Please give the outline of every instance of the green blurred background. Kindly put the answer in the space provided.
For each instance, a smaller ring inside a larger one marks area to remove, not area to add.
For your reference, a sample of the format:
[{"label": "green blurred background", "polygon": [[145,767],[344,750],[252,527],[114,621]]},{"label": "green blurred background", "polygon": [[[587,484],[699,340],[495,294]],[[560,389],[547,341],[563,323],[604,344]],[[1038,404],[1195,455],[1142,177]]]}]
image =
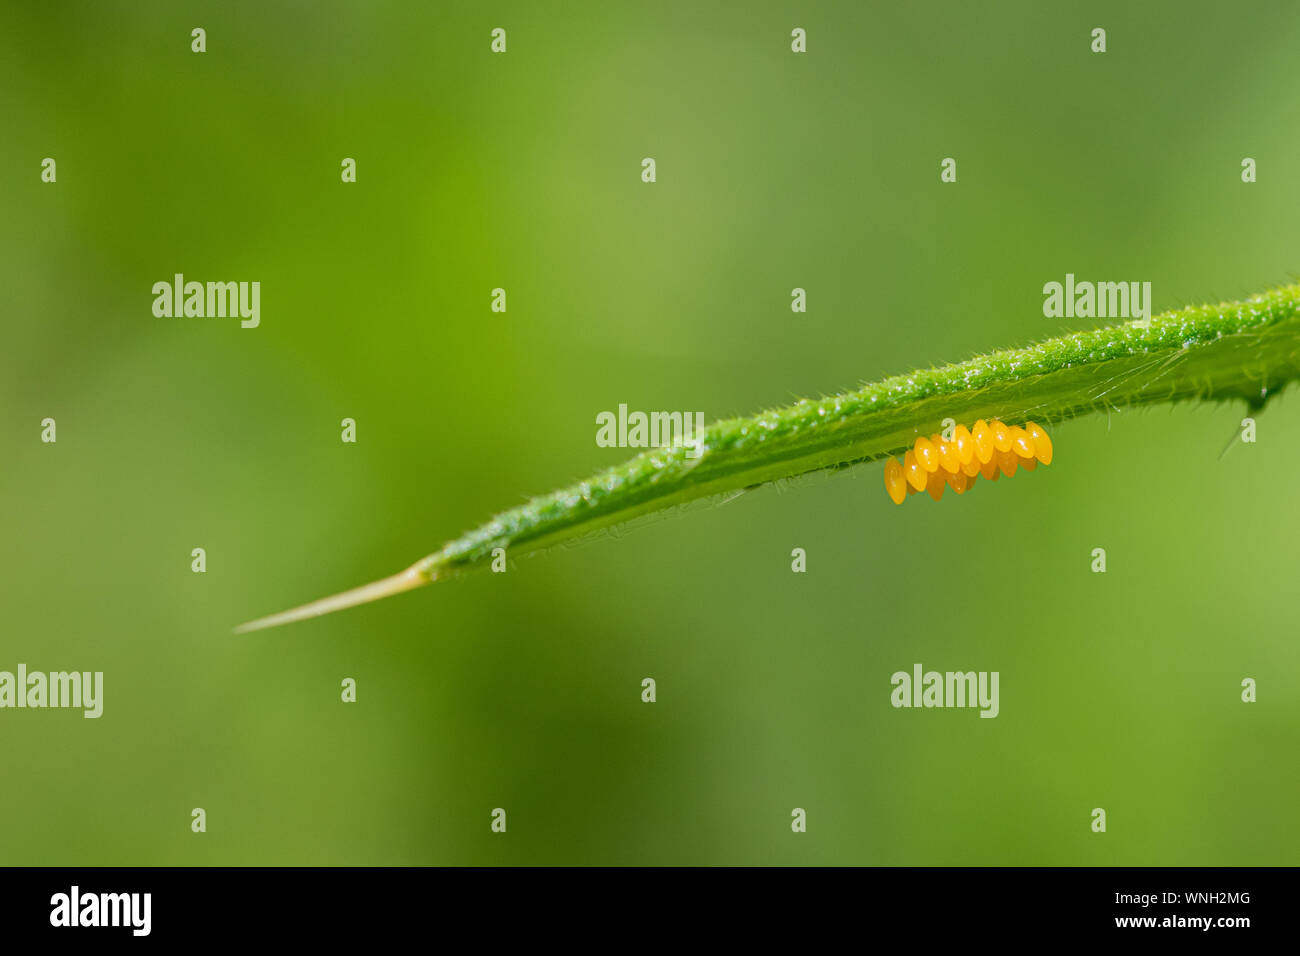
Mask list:
[{"label": "green blurred background", "polygon": [[[1054,466],[957,500],[889,503],[876,465],[786,486],[306,624],[235,638],[234,624],[395,571],[496,512],[624,458],[594,445],[595,413],[610,408],[701,410],[713,420],[1092,324],[1042,317],[1042,283],[1079,278],[1153,281],[1156,310],[1263,290],[1300,271],[1299,8],[1277,3],[586,3],[7,3],[0,10],[0,348],[1,669],[103,670],[106,713],[95,722],[74,711],[0,711],[0,862],[15,864],[1294,864],[1300,861],[1300,689],[1295,576],[1300,400],[1285,394],[1259,415],[1259,440],[1217,459],[1245,410],[1215,405],[1093,416],[1056,427]],[[1001,671],[1001,715],[892,709],[889,677],[914,665]],[[263,322],[153,317],[151,286],[178,271],[195,280],[260,280]],[[1259,680],[1259,703],[1240,702],[1241,678]],[[1089,572],[1093,547],[1108,549],[1108,574]],[[944,156],[958,159],[958,183],[939,183]],[[1089,52],[1094,26],[1108,29],[1108,53]],[[45,416],[58,419],[58,444],[38,440]],[[341,418],[357,419],[358,444],[340,442]],[[808,573],[790,573],[791,548],[807,549]],[[808,54],[789,52],[793,27],[807,29]],[[358,183],[340,182],[341,158],[357,159]],[[1107,809],[1108,833],[1090,832],[1091,808]],[[790,312],[793,287],[808,289],[808,313]],[[358,703],[339,702],[342,678],[358,681]],[[488,51],[496,26],[509,31],[506,55]],[[58,160],[57,184],[39,181],[44,156]],[[507,314],[488,310],[495,286],[508,290]],[[640,182],[644,156],[658,160],[658,183]],[[1258,183],[1240,182],[1244,156],[1258,160]],[[644,676],[658,680],[658,703],[640,702]],[[489,831],[494,807],[507,809],[508,834]],[[207,549],[208,573],[190,572],[192,548]],[[207,810],[207,833],[190,832],[191,808]],[[793,807],[807,809],[808,833],[791,833]],[[208,52],[190,52],[190,29],[202,26]]]}]

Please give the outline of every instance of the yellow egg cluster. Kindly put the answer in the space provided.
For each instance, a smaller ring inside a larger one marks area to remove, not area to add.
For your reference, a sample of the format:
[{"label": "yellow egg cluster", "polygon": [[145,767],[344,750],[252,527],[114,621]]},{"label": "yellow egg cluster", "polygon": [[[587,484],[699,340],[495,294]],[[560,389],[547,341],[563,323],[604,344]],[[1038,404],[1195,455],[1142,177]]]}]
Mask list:
[{"label": "yellow egg cluster", "polygon": [[886,490],[894,503],[901,504],[908,495],[925,490],[937,501],[942,497],[945,484],[961,495],[981,476],[994,482],[1002,475],[1013,476],[1019,466],[1031,471],[1039,464],[1051,465],[1053,450],[1052,443],[1046,432],[1035,423],[1029,422],[1023,427],[1007,426],[997,419],[987,422],[981,419],[970,429],[958,424],[953,431],[951,441],[945,441],[937,433],[929,438],[919,437],[900,465],[896,458],[886,461],[884,476]]}]

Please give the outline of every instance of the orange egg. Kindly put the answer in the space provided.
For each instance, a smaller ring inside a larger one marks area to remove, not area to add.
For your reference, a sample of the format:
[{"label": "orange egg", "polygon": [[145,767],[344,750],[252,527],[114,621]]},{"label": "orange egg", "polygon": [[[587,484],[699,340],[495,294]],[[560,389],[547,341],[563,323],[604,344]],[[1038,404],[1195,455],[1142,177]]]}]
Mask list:
[{"label": "orange egg", "polygon": [[886,462],[884,474],[886,489],[891,499],[897,504],[902,504],[906,497],[908,484],[901,464],[895,459],[891,458]]},{"label": "orange egg", "polygon": [[931,440],[924,437],[917,437],[914,447],[915,458],[924,470],[931,473],[935,472],[939,466],[939,451]]},{"label": "orange egg", "polygon": [[940,477],[939,472],[930,474],[926,490],[935,501],[939,501],[942,497],[946,482],[944,478]]},{"label": "orange egg", "polygon": [[904,457],[903,468],[906,479],[911,486],[918,492],[924,490],[926,483],[926,473],[917,460],[913,450],[908,450]]},{"label": "orange egg", "polygon": [[1014,426],[1009,429],[1011,440],[1011,449],[1020,459],[1034,459],[1034,442],[1026,430],[1018,426]]},{"label": "orange egg", "polygon": [[988,423],[982,419],[977,421],[971,430],[972,434],[975,455],[983,465],[990,461],[995,450],[992,433]]},{"label": "orange egg", "polygon": [[935,435],[932,441],[936,440],[939,452],[939,460],[941,468],[951,474],[955,474],[960,470],[961,462],[957,446],[955,442],[944,441]]},{"label": "orange egg", "polygon": [[994,446],[997,451],[1001,452],[1010,451],[1012,442],[1010,432],[1006,425],[999,420],[995,419],[990,424]]},{"label": "orange egg", "polygon": [[1034,422],[1028,422],[1025,427],[1034,444],[1035,456],[1040,463],[1050,465],[1052,460],[1053,450],[1052,442],[1046,432]]},{"label": "orange egg", "polygon": [[1050,464],[1053,452],[1052,442],[1043,429],[1033,422],[1009,427],[996,418],[988,422],[981,419],[969,431],[963,426],[955,426],[952,440],[945,440],[939,435],[917,438],[912,449],[906,450],[902,463],[892,458],[885,463],[884,479],[887,493],[894,502],[900,504],[910,495],[924,491],[937,501],[941,500],[946,486],[959,495],[970,489],[981,476],[990,481],[997,481],[1001,476],[1012,477],[1020,467],[1032,472],[1040,464]]},{"label": "orange egg", "polygon": [[970,463],[975,455],[975,448],[973,438],[970,431],[963,425],[957,425],[953,432],[953,442],[956,446],[960,463],[966,465]]},{"label": "orange egg", "polygon": [[1006,477],[1013,477],[1018,467],[1018,460],[1016,455],[1010,450],[1000,451],[996,454],[995,459],[997,466]]}]

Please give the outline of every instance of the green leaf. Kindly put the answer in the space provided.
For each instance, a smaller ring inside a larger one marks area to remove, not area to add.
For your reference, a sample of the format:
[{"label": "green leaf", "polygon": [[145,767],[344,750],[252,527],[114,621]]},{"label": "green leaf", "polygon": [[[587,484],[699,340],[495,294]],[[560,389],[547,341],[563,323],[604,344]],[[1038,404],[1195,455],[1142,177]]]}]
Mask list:
[{"label": "green leaf", "polygon": [[944,417],[968,425],[980,418],[998,418],[1015,425],[1031,419],[1046,425],[1096,411],[1187,400],[1242,400],[1255,409],[1300,373],[1300,286],[1292,285],[1237,302],[1184,308],[1137,322],[1058,337],[1028,347],[987,354],[962,363],[920,370],[818,400],[806,400],[751,417],[716,422],[705,430],[698,450],[681,446],[649,451],[582,481],[502,513],[392,577],[241,626],[239,632],[288,623],[395,594],[490,563],[494,549],[503,548],[513,557],[534,552],[664,509],[790,477],[867,462],[903,452],[921,435],[940,431]]}]

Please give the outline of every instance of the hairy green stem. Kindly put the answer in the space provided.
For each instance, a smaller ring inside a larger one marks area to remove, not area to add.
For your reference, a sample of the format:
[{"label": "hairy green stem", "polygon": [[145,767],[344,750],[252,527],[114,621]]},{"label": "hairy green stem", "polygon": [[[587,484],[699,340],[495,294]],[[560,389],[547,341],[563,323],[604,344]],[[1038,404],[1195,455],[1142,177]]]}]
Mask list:
[{"label": "hairy green stem", "polygon": [[1300,373],[1300,286],[1292,285],[1236,302],[1177,309],[1151,318],[1145,326],[1136,322],[1063,336],[1024,348],[991,353],[960,363],[889,378],[854,391],[710,425],[699,438],[698,457],[682,445],[645,452],[586,480],[505,511],[392,577],[241,626],[244,631],[300,620],[404,591],[489,563],[497,547],[514,556],[530,553],[666,508],[776,480],[878,459],[905,451],[918,435],[940,431],[944,417],[968,424],[980,418],[1053,423],[1095,411],[1194,399],[1217,400],[1242,399],[1255,409]]}]

